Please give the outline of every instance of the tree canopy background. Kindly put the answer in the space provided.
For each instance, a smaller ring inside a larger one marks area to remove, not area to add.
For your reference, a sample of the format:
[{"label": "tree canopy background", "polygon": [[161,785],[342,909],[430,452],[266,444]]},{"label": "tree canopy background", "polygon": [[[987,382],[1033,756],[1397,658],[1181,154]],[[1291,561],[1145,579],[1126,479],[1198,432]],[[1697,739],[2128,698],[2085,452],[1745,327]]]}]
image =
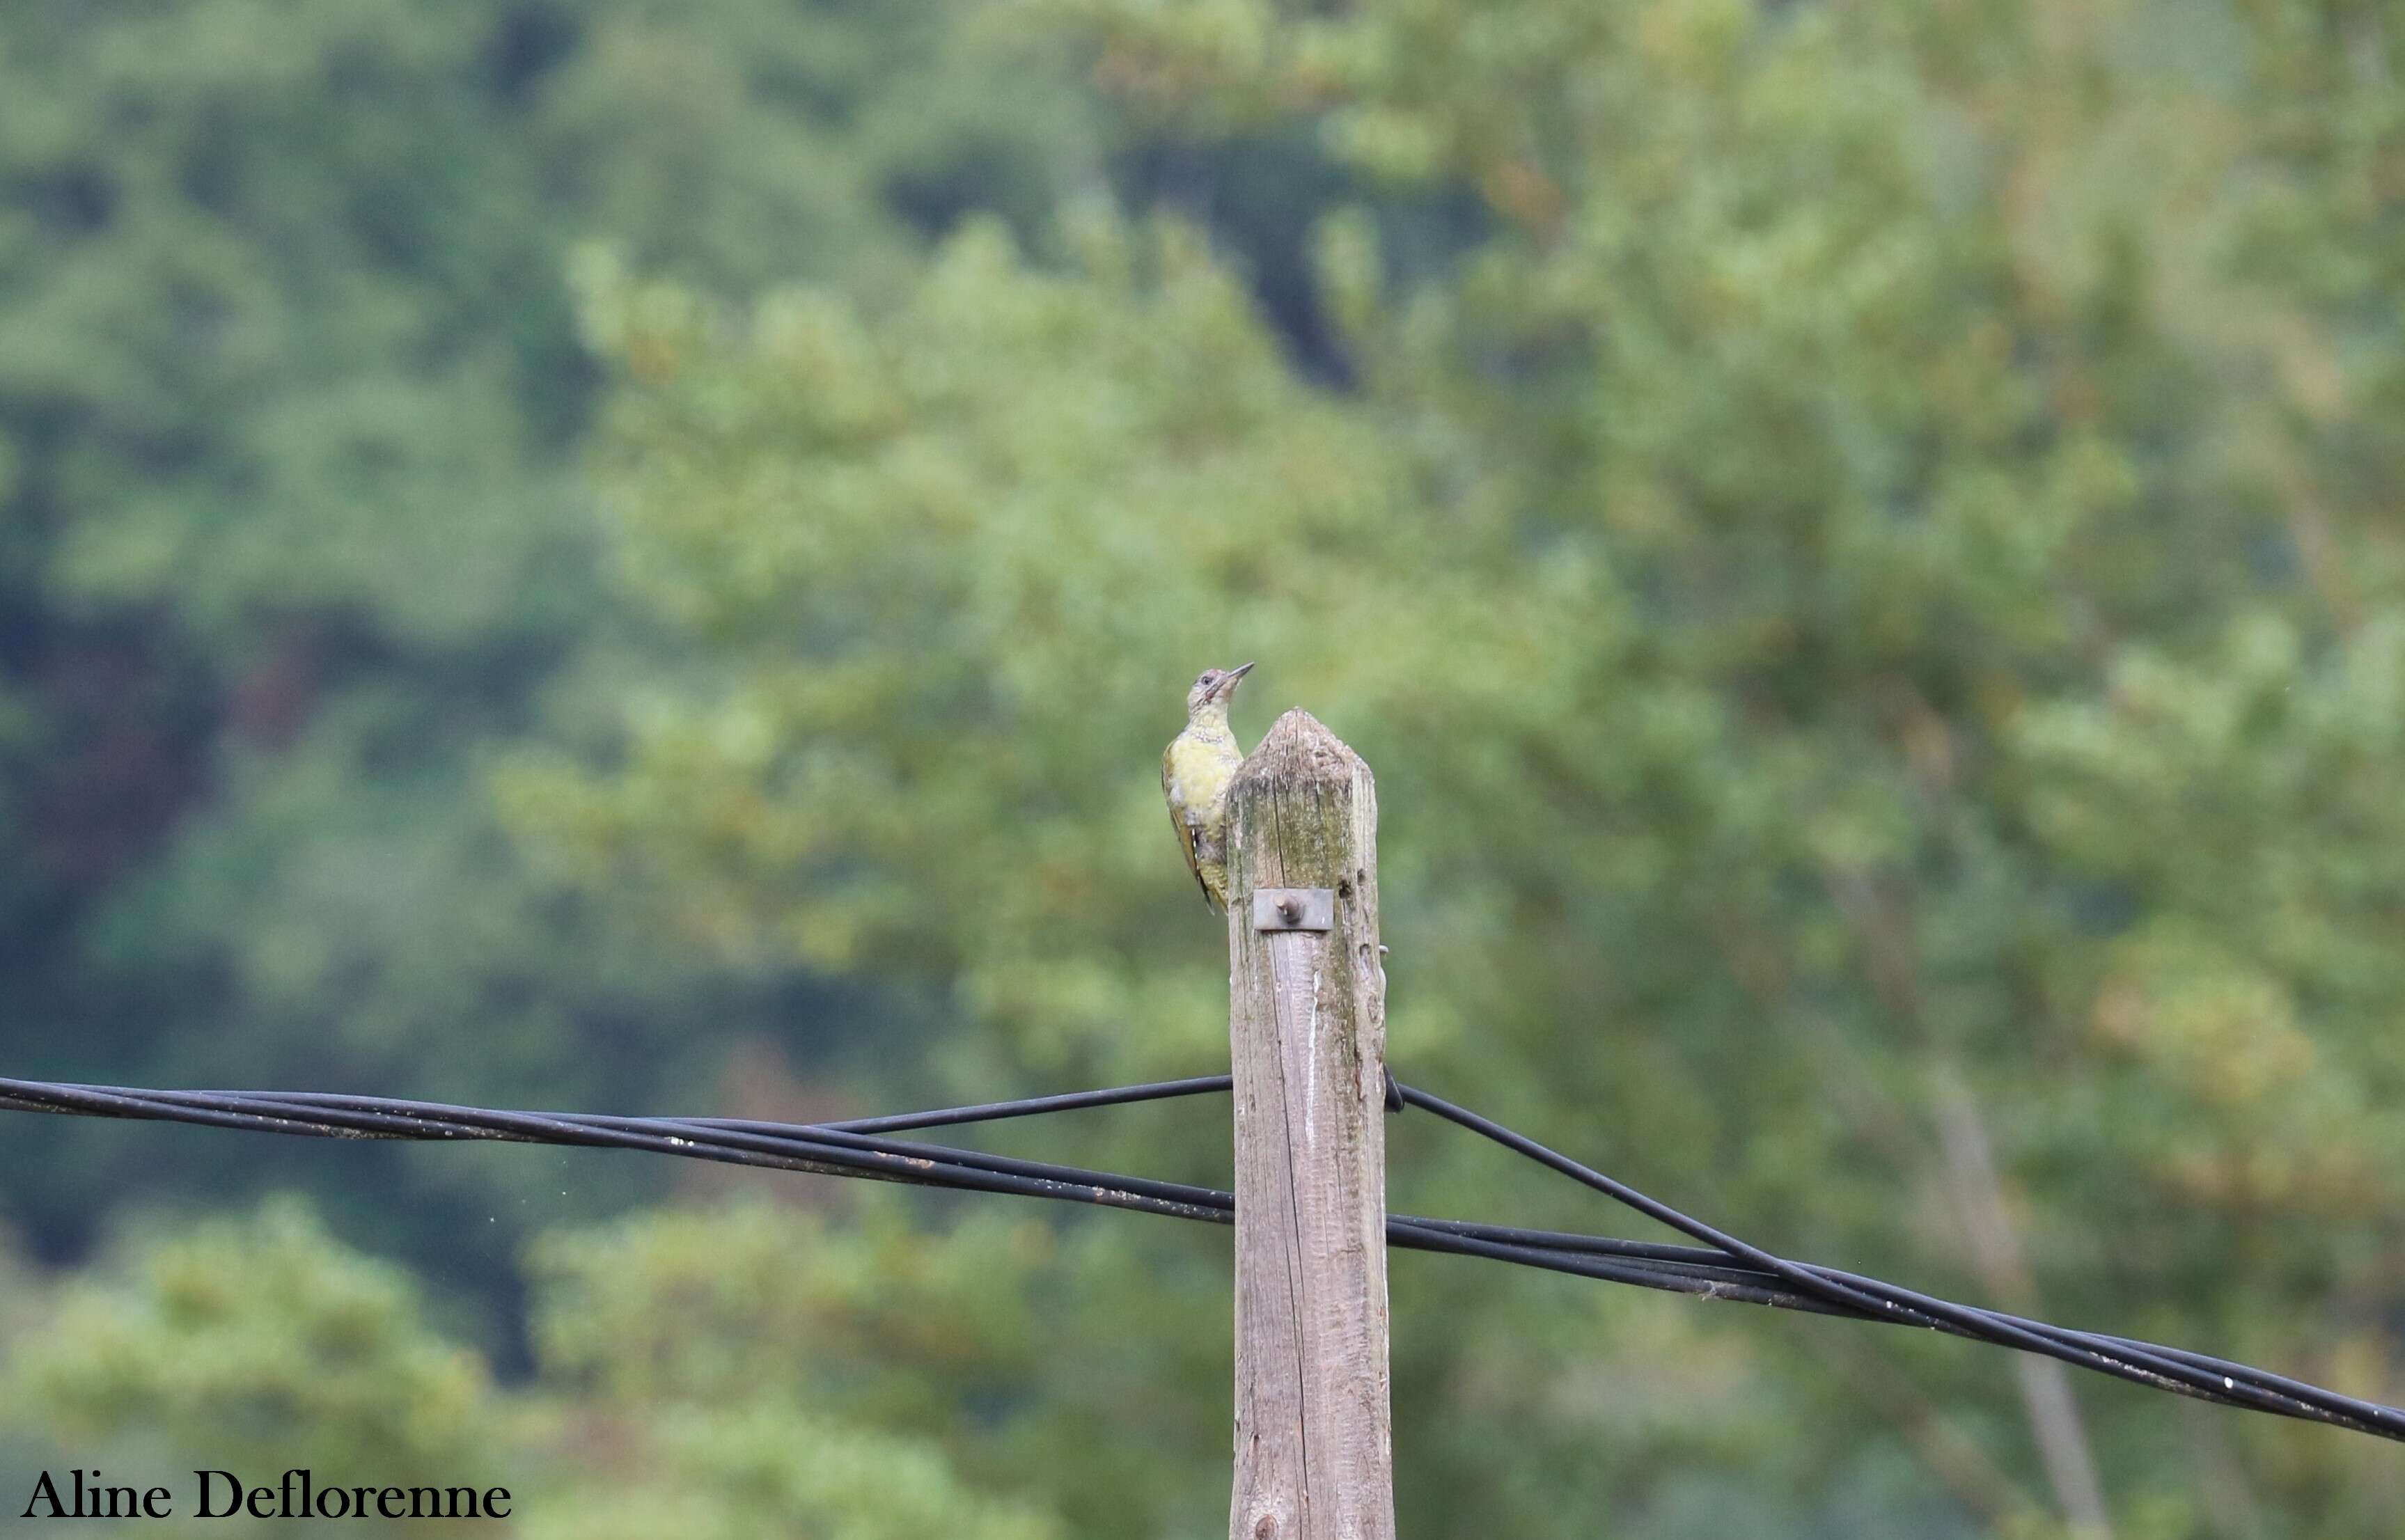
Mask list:
[{"label": "tree canopy background", "polygon": [[[1614,0],[941,4],[33,3],[0,14],[0,1031],[12,1074],[356,1089],[519,1105],[789,1114],[1209,1071],[1224,1052],[1224,956],[1162,833],[1151,767],[1197,669],[1258,657],[1238,729],[1306,704],[1378,773],[1398,1067],[1785,1252],[2405,1400],[2405,19],[2353,0]],[[52,1463],[418,1461],[523,1481],[527,1531],[861,1535],[1211,1535],[1225,1509],[1226,1242],[1129,1220],[893,1201],[520,1150],[378,1152],[15,1118],[0,1125],[0,1209],[25,1259],[0,1308],[17,1416],[0,1477]],[[2212,1411],[1947,1343],[1403,1257],[1393,1274],[1400,1520],[1409,1534],[2359,1536],[2405,1520],[2398,1463],[2369,1439]],[[1397,1206],[1590,1225],[1612,1219],[1407,1117],[1390,1149]],[[1011,1147],[1219,1181],[1224,1120],[1169,1107],[1011,1132]]]}]

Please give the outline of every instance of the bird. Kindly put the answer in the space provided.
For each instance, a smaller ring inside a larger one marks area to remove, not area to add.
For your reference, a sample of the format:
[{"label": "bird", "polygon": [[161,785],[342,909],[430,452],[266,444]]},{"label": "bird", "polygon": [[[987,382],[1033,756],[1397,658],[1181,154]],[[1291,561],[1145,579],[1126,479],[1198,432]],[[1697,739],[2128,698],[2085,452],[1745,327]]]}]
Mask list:
[{"label": "bird", "polygon": [[1240,681],[1255,665],[1250,662],[1231,669],[1207,668],[1196,679],[1187,696],[1188,726],[1169,743],[1162,755],[1162,786],[1174,832],[1209,909],[1223,913],[1227,907],[1226,819],[1228,791],[1244,756],[1229,723],[1230,704]]}]

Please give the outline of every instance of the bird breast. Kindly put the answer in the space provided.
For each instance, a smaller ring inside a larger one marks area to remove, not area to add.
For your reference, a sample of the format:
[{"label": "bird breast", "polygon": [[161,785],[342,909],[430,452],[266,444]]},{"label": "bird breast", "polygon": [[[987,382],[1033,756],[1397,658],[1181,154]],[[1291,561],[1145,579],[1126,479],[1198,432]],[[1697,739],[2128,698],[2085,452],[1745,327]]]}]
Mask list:
[{"label": "bird breast", "polygon": [[1170,791],[1181,812],[1193,820],[1217,811],[1241,762],[1231,740],[1222,742],[1186,734],[1172,744],[1169,751]]}]

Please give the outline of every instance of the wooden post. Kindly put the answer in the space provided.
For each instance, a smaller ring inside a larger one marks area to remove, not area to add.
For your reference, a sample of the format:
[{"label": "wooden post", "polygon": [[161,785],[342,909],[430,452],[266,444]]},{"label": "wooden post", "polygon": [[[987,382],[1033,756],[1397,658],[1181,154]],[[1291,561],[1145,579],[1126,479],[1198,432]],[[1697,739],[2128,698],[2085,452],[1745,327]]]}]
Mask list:
[{"label": "wooden post", "polygon": [[1385,998],[1378,930],[1374,782],[1364,762],[1306,712],[1284,715],[1233,779],[1229,801],[1236,1285],[1236,1442],[1230,1540],[1391,1540],[1393,1533],[1384,1175]]}]

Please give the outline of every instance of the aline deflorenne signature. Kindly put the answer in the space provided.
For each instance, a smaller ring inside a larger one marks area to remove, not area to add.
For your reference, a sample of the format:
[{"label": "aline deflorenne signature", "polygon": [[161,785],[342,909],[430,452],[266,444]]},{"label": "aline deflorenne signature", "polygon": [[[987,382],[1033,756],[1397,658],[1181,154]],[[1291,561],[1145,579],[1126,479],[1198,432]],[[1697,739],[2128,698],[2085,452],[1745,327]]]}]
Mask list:
[{"label": "aline deflorenne signature", "polygon": [[163,1519],[183,1515],[204,1519],[246,1516],[257,1519],[502,1519],[510,1517],[513,1497],[506,1487],[322,1485],[309,1469],[286,1470],[274,1486],[250,1485],[228,1470],[194,1470],[192,1484],[181,1494],[166,1486],[137,1487],[105,1482],[102,1470],[76,1468],[58,1476],[42,1471],[19,1519]]}]

